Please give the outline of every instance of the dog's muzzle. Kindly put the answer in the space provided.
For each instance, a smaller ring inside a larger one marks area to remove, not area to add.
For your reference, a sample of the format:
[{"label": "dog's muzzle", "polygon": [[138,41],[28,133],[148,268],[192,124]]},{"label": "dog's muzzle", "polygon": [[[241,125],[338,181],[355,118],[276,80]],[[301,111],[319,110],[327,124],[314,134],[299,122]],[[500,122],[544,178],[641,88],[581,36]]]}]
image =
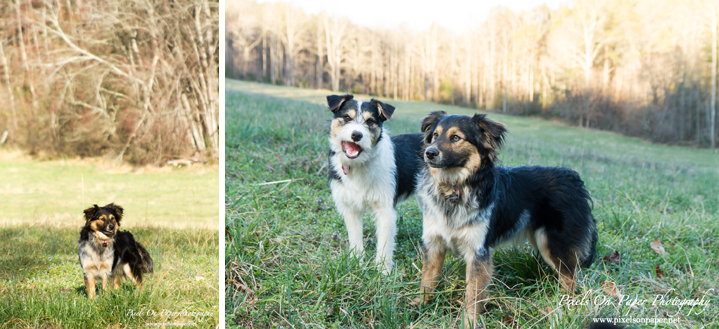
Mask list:
[{"label": "dog's muzzle", "polygon": [[425,151],[425,156],[426,160],[433,160],[439,155],[439,151],[436,149],[430,148]]},{"label": "dog's muzzle", "polygon": [[425,151],[424,156],[424,160],[430,167],[435,168],[443,168],[446,166],[442,165],[442,161],[439,150],[435,148],[430,148]]}]

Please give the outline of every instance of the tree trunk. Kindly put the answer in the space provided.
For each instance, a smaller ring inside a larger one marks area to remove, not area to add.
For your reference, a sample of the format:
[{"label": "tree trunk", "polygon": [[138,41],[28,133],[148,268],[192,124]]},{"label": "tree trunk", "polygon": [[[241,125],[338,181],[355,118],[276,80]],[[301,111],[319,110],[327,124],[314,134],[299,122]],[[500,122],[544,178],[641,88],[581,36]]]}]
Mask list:
[{"label": "tree trunk", "polygon": [[392,60],[393,58],[392,71],[393,72],[392,79],[393,95],[393,99],[396,100],[398,99],[398,95],[399,73],[399,61],[398,59],[399,55],[395,48],[392,53],[393,55]]},{"label": "tree trunk", "polygon": [[288,43],[286,59],[286,66],[287,70],[286,79],[285,85],[290,86],[294,86],[294,58],[293,54],[294,48],[290,43]]},{"label": "tree trunk", "polygon": [[534,64],[534,60],[533,55],[531,58],[530,56],[529,75],[529,101],[530,103],[534,103],[534,89],[535,85],[534,78],[534,70],[535,70],[532,64]]},{"label": "tree trunk", "polygon": [[276,55],[277,51],[276,46],[276,41],[274,45],[271,39],[269,45],[270,49],[269,50],[269,54],[270,62],[269,60],[270,72],[270,78],[271,84],[275,85],[276,77]]},{"label": "tree trunk", "polygon": [[267,35],[266,31],[263,26],[262,33],[262,37],[261,35],[262,41],[261,40],[262,54],[262,72],[261,74],[262,78],[266,77],[267,75],[267,65],[270,60],[269,59],[269,53],[267,47]]},{"label": "tree trunk", "polygon": [[490,23],[490,40],[489,77],[488,82],[489,90],[489,94],[487,100],[487,108],[490,108],[494,106],[496,90],[495,92],[495,74],[494,70],[495,64],[495,24],[493,16]]},{"label": "tree trunk", "polygon": [[716,148],[716,132],[715,128],[716,118],[716,78],[717,56],[717,30],[719,23],[719,11],[715,3],[711,24],[712,34],[712,57],[711,80],[711,96],[710,109],[709,113],[710,117],[709,131],[711,148]]},{"label": "tree trunk", "polygon": [[12,120],[14,130],[12,131],[12,135],[11,139],[14,139],[15,135],[18,130],[18,120],[15,106],[14,95],[12,89],[9,72],[11,68],[8,64],[7,58],[5,54],[3,45],[3,41],[0,41],[0,57],[2,60],[4,76],[6,84],[7,90],[10,100],[10,104]]},{"label": "tree trunk", "polygon": [[23,28],[22,19],[19,0],[16,0],[16,12],[18,28],[18,42],[20,47],[22,64],[23,69],[25,73],[25,78],[28,84],[28,85],[32,99],[33,111],[34,117],[37,117],[38,104],[34,84],[34,80],[29,66],[24,39],[23,32]]},{"label": "tree trunk", "polygon": [[277,74],[277,78],[279,79],[286,80],[285,61],[285,49],[282,45],[282,43],[280,38],[279,36],[276,40],[276,53],[278,57],[276,62],[278,67],[276,72]]},{"label": "tree trunk", "polygon": [[473,71],[472,68],[472,46],[471,37],[467,36],[465,44],[466,53],[465,62],[465,69],[464,67],[465,75],[465,102],[466,106],[471,106],[471,92]]},{"label": "tree trunk", "polygon": [[411,77],[411,53],[409,49],[405,49],[405,67],[404,72],[403,95],[403,100],[407,101],[410,100]]},{"label": "tree trunk", "polygon": [[247,77],[248,61],[251,49],[248,47],[243,47],[243,60],[242,75],[245,80]]},{"label": "tree trunk", "polygon": [[505,36],[504,52],[503,71],[502,85],[503,89],[502,111],[506,113],[507,105],[507,92],[508,70],[508,66],[509,56],[508,58],[509,50],[509,42]]},{"label": "tree trunk", "polygon": [[609,79],[609,75],[610,71],[609,67],[608,46],[604,45],[604,51],[603,72],[603,77],[602,94],[604,95],[608,95]]},{"label": "tree trunk", "polygon": [[317,24],[316,37],[317,51],[316,74],[316,89],[323,89],[322,79],[323,81],[323,49],[321,39],[321,22],[318,17]]}]

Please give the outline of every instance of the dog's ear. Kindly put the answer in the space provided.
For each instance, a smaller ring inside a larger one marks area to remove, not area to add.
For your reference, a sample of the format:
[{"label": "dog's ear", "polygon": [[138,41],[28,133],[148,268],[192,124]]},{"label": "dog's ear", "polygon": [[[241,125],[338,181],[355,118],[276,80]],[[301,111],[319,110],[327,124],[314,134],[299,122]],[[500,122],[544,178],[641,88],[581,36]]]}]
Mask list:
[{"label": "dog's ear", "polygon": [[486,149],[490,150],[490,155],[496,156],[496,151],[502,147],[507,130],[504,124],[498,122],[487,118],[485,114],[475,114],[471,120],[476,124],[482,139],[477,141],[477,145],[481,145]]},{"label": "dog's ear", "polygon": [[375,99],[371,99],[371,105],[379,110],[381,120],[384,121],[391,119],[395,109],[395,107],[389,104],[384,103]]},{"label": "dog's ear", "polygon": [[86,221],[90,221],[94,216],[99,209],[99,208],[96,204],[91,207],[84,210],[84,213]]},{"label": "dog's ear", "polygon": [[432,139],[432,134],[438,122],[440,121],[441,117],[447,114],[445,111],[433,111],[428,116],[423,119],[421,127],[421,131],[426,136],[424,137],[425,143],[430,144]]},{"label": "dog's ear", "polygon": [[114,214],[117,224],[119,225],[123,215],[123,208],[120,206],[113,203],[111,203],[105,206],[105,208],[107,208],[111,210]]},{"label": "dog's ear", "polygon": [[334,112],[338,110],[345,101],[351,100],[353,99],[353,95],[346,94],[346,95],[339,96],[341,95],[331,95],[327,96],[327,104],[330,111],[334,113]]}]

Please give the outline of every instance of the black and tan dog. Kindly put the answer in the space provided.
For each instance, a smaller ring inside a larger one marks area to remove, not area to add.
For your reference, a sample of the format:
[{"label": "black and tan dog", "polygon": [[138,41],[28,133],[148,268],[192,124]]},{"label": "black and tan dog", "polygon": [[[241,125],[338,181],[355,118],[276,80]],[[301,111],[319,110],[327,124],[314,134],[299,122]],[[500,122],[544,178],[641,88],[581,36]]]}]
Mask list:
[{"label": "black and tan dog", "polygon": [[153,262],[147,250],[138,242],[134,238],[131,233],[124,231],[118,231],[123,214],[123,207],[111,203],[103,207],[94,206],[84,210],[86,223],[80,233],[80,237],[78,241],[79,249],[79,260],[84,273],[84,278],[89,299],[95,297],[95,278],[100,276],[104,290],[108,289],[108,278],[113,288],[119,288],[122,278],[130,278],[138,288],[142,283],[144,273],[153,273]]},{"label": "black and tan dog", "polygon": [[424,214],[423,229],[424,264],[422,272],[421,295],[415,302],[427,303],[441,273],[446,252],[450,250],[462,256],[466,262],[465,325],[476,323],[477,313],[483,309],[487,287],[491,281],[493,271],[492,256],[494,249],[505,243],[522,243],[527,240],[547,263],[558,272],[561,284],[571,294],[576,288],[576,271],[579,266],[588,267],[593,261],[597,236],[596,225],[590,209],[591,198],[578,174],[567,168],[533,166],[505,167],[496,165],[498,149],[503,145],[505,126],[480,114],[472,116],[448,115],[444,112],[433,112],[423,120],[421,129],[425,136],[424,167],[418,175],[417,196]]}]

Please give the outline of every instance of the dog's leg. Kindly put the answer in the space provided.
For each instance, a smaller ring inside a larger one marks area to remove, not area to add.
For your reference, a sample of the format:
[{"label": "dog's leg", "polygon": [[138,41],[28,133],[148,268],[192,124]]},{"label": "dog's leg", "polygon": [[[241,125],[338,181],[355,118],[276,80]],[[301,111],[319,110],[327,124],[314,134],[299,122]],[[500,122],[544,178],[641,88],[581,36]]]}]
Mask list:
[{"label": "dog's leg", "polygon": [[108,289],[108,276],[105,274],[102,275],[102,280],[103,292],[107,291]]},{"label": "dog's leg", "polygon": [[141,288],[143,281],[143,276],[142,271],[137,271],[136,278],[136,288]]},{"label": "dog's leg", "polygon": [[113,273],[110,277],[110,284],[113,289],[119,289],[120,287],[120,279],[119,275]]},{"label": "dog's leg", "polygon": [[557,271],[561,284],[568,294],[573,295],[576,288],[576,282],[575,271],[577,263],[576,253],[570,250],[566,252],[566,256],[562,255],[562,256],[553,254],[549,246],[549,240],[544,229],[541,228],[535,231],[534,236],[535,241],[533,243],[545,262]]},{"label": "dog's leg", "polygon": [[137,279],[134,275],[130,266],[130,264],[126,263],[122,265],[122,270],[124,273],[125,277],[129,278],[134,284],[137,288],[138,282],[137,284]]},{"label": "dog's leg", "polygon": [[364,249],[363,244],[363,236],[362,213],[353,211],[354,210],[346,209],[343,211],[343,215],[347,229],[348,235],[349,245],[351,253],[356,257],[361,258],[363,254]]},{"label": "dog's leg", "polygon": [[396,221],[397,217],[395,209],[390,205],[384,205],[386,206],[375,209],[376,221],[375,219],[377,243],[377,251],[375,261],[378,264],[382,264],[383,268],[382,270],[383,274],[389,274],[393,266],[393,254],[395,247],[395,238],[397,231]]},{"label": "dog's leg", "polygon": [[474,328],[477,322],[477,315],[483,311],[486,299],[488,286],[491,281],[493,270],[493,264],[490,252],[486,249],[482,248],[473,255],[466,255],[465,259],[467,263],[466,270],[466,282],[465,311],[465,328]]},{"label": "dog's leg", "polygon": [[84,279],[88,296],[91,299],[95,298],[96,293],[95,290],[96,289],[95,284],[95,279],[93,275],[89,275],[85,274]]},{"label": "dog's leg", "polygon": [[420,297],[414,300],[412,304],[417,304],[421,303],[426,305],[430,301],[432,296],[431,293],[435,292],[443,267],[447,248],[444,240],[440,237],[436,237],[423,244],[423,252],[424,250],[422,273],[420,293],[421,293]]}]

